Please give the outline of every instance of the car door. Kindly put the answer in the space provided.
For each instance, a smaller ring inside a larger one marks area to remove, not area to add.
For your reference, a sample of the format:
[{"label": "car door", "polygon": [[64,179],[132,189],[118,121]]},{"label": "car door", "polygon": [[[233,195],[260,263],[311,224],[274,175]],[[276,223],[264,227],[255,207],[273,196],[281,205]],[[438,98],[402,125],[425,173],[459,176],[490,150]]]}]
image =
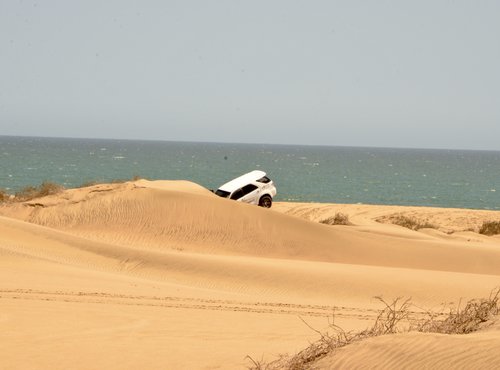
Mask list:
[{"label": "car door", "polygon": [[258,189],[257,185],[249,184],[241,188],[243,195],[240,199],[240,201],[247,203],[256,204],[258,203],[257,194],[258,196]]},{"label": "car door", "polygon": [[242,188],[236,190],[231,194],[230,199],[235,200],[240,200],[244,195]]}]

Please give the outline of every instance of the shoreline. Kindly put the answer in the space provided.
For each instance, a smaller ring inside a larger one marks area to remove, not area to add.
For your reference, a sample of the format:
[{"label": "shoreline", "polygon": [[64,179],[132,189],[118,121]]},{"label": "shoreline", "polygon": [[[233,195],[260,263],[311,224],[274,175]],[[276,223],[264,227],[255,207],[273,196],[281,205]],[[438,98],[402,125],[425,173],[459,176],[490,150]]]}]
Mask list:
[{"label": "shoreline", "polygon": [[20,190],[25,186],[36,185],[46,180],[58,182],[68,188],[77,187],[88,181],[111,182],[115,179],[129,179],[135,175],[152,179],[171,179],[186,178],[210,188],[216,188],[227,181],[253,169],[263,169],[278,186],[278,200],[291,201],[378,204],[483,209],[499,207],[500,195],[495,174],[500,172],[500,164],[498,154],[490,152],[465,152],[457,154],[446,152],[431,152],[400,149],[394,149],[299,147],[267,147],[212,144],[116,142],[100,143],[82,141],[77,143],[62,138],[60,143],[47,139],[31,142],[27,140],[3,139],[2,143],[3,173],[0,177],[0,186],[10,188],[12,193]]}]

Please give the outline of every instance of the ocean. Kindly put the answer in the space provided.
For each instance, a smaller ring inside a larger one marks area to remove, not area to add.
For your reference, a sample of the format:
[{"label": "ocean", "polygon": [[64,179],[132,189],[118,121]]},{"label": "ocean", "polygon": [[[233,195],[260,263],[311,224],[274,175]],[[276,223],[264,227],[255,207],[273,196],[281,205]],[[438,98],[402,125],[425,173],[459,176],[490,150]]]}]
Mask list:
[{"label": "ocean", "polygon": [[477,151],[374,148],[283,145],[210,143],[127,140],[50,138],[0,136],[0,187],[13,193],[28,185],[37,185],[44,181],[56,182],[68,188],[75,187],[92,181],[105,182],[121,179],[130,179],[136,176],[149,179],[182,179],[192,181],[213,190],[229,180],[253,169],[263,170],[275,181],[278,190],[277,201],[350,203],[427,206],[500,210],[500,151]]}]

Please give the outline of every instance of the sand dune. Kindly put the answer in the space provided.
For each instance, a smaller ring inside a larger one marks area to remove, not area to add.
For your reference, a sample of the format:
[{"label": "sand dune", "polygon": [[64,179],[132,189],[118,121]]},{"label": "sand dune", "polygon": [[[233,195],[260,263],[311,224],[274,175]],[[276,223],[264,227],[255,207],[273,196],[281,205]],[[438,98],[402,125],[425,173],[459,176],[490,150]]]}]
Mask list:
[{"label": "sand dune", "polygon": [[333,227],[311,222],[252,206],[219,198],[203,188],[189,182],[150,182],[143,180],[136,183],[76,190],[66,197],[28,202],[29,210],[12,210],[8,215],[32,223],[60,230],[92,240],[139,249],[164,251],[170,249],[212,254],[237,255],[396,267],[488,274],[496,273],[500,264],[500,250],[483,243],[460,245],[426,235],[388,226],[376,229]]},{"label": "sand dune", "polygon": [[[184,181],[140,181],[119,184],[104,184],[78,189],[22,203],[3,204],[0,208],[0,319],[5,330],[0,331],[0,356],[8,368],[23,368],[28,355],[37,361],[35,368],[163,368],[244,368],[246,355],[271,357],[279,353],[299,350],[317,335],[296,318],[305,317],[317,328],[325,327],[333,311],[339,323],[349,329],[363,329],[375,318],[379,307],[373,296],[411,296],[415,303],[435,309],[442,303],[486,295],[500,283],[500,239],[466,231],[482,220],[498,217],[498,212],[456,210],[452,212],[426,208],[278,203],[270,210],[219,198],[199,185]],[[413,231],[375,221],[399,211],[440,222],[438,230]],[[389,343],[431,343],[437,337],[408,335],[373,339],[375,347]],[[405,365],[413,356],[402,344],[400,353],[380,357],[381,365]],[[316,222],[340,211],[348,213],[353,226],[329,226]],[[367,346],[363,353],[372,351],[371,341],[358,346]],[[483,349],[483,340],[467,339]],[[72,359],[83,355],[86,359],[74,364]],[[345,361],[353,355],[347,355],[334,361]],[[457,340],[451,337],[440,337],[440,341]],[[362,364],[365,358],[360,354],[357,364]]]},{"label": "sand dune", "polygon": [[319,361],[315,366],[322,369],[392,369],[401,368],[403,363],[405,369],[497,369],[500,362],[500,325],[498,321],[495,326],[484,331],[467,335],[452,335],[421,333],[409,333],[377,337],[358,342],[340,349],[333,354]]}]

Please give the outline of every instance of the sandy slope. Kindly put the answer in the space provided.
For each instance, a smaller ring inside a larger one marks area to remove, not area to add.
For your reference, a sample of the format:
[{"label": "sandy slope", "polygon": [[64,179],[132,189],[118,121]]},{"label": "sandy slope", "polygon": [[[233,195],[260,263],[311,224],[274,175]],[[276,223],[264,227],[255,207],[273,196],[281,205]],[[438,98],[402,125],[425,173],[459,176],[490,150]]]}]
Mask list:
[{"label": "sandy slope", "polygon": [[409,333],[377,337],[354,343],[338,350],[315,364],[315,368],[320,369],[395,369],[404,367],[406,369],[498,369],[500,361],[500,325],[498,321],[493,327],[474,333],[466,335],[450,335],[426,333]]},{"label": "sandy slope", "polygon": [[[296,317],[301,316],[318,329],[328,326],[327,318],[335,311],[336,322],[350,329],[360,329],[369,325],[379,306],[372,296],[412,296],[415,303],[428,307],[438,307],[441,303],[485,295],[494,287],[500,285],[500,239],[463,231],[484,219],[500,218],[496,212],[455,210],[460,213],[426,208],[300,204],[281,203],[268,210],[219,198],[200,186],[184,181],[140,181],[134,183],[106,184],[72,190],[21,204],[8,204],[0,207],[0,294],[0,355],[6,368],[224,368],[244,368],[247,353],[256,358],[299,350],[317,336]],[[440,224],[441,230],[412,231],[374,220],[396,212],[410,212]],[[340,211],[348,213],[355,226],[328,226],[314,222]],[[405,353],[395,356],[394,364],[405,364]]]}]

